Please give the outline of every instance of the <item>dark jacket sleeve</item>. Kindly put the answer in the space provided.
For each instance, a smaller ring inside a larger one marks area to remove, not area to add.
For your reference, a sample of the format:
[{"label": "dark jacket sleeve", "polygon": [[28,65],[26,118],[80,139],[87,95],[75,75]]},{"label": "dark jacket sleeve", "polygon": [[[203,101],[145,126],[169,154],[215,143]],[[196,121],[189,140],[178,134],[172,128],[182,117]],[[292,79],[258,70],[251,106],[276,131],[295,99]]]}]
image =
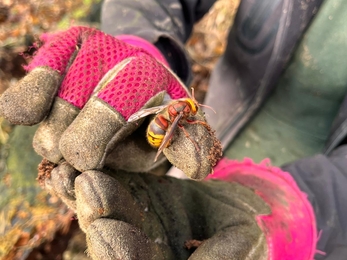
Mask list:
[{"label": "dark jacket sleeve", "polygon": [[190,82],[190,66],[189,59],[186,53],[183,45],[190,35],[194,24],[206,13],[216,0],[143,0],[139,1],[119,0],[105,0],[102,7],[101,16],[101,30],[109,34],[114,35],[127,34],[139,36],[155,44],[165,56],[174,72],[187,84]]},{"label": "dark jacket sleeve", "polygon": [[330,154],[330,156],[320,155],[307,159],[303,159],[282,167],[286,171],[292,175],[301,189],[307,194],[309,199],[313,206],[317,222],[317,228],[320,235],[317,244],[317,250],[325,252],[325,255],[317,253],[314,259],[338,260],[347,259],[347,145],[343,145]]}]

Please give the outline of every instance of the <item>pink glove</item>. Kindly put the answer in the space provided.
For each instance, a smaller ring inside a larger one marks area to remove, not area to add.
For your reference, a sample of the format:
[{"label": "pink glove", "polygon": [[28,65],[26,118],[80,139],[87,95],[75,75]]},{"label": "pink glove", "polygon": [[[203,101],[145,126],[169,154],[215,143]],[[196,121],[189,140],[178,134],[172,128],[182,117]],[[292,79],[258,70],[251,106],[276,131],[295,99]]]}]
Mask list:
[{"label": "pink glove", "polygon": [[[127,123],[127,119],[133,114],[143,108],[161,105],[166,94],[172,99],[184,98],[189,96],[187,89],[177,77],[167,66],[166,61],[154,45],[142,39],[132,36],[121,36],[121,40],[92,28],[82,27],[74,27],[66,31],[42,36],[43,46],[39,49],[34,58],[27,68],[30,73],[17,85],[7,90],[0,99],[0,111],[3,116],[13,123],[17,124],[32,125],[40,122],[45,118],[34,137],[34,149],[41,155],[51,161],[57,163],[63,158],[80,171],[91,169],[101,168],[105,162],[107,156],[113,149],[119,158],[115,164],[121,168],[136,171],[143,171],[153,167],[154,154],[149,158],[145,156],[139,156],[137,162],[134,158],[135,154],[148,153],[149,145],[145,147],[125,139],[139,127],[140,123]],[[132,45],[124,42],[129,41]],[[193,127],[202,128],[197,125]],[[142,135],[141,139],[146,140]]]},{"label": "pink glove", "polygon": [[59,196],[76,211],[81,229],[86,232],[89,255],[94,259],[139,259],[174,259],[187,259],[191,260],[212,259],[222,259],[313,260],[316,252],[317,233],[316,220],[312,206],[306,196],[299,188],[290,174],[270,165],[268,160],[256,165],[250,159],[240,162],[223,159],[217,166],[214,173],[205,181],[198,182],[148,174],[129,173],[121,171],[88,171],[78,174],[70,166],[62,164],[52,170],[49,179],[44,180],[46,189]]},{"label": "pink glove", "polygon": [[[301,191],[294,180],[289,173],[283,171],[279,168],[271,166],[269,159],[266,159],[259,164],[255,164],[252,160],[246,158],[243,162],[239,162],[226,159],[221,160],[216,167],[214,174],[207,177],[206,180],[219,180],[231,183],[237,183],[247,187],[268,204],[271,209],[271,214],[256,215],[256,220],[258,225],[265,235],[268,251],[267,260],[288,259],[298,259],[313,260],[315,254],[319,252],[316,248],[316,244],[318,239],[315,214],[306,194]],[[256,212],[255,207],[252,211]]]}]

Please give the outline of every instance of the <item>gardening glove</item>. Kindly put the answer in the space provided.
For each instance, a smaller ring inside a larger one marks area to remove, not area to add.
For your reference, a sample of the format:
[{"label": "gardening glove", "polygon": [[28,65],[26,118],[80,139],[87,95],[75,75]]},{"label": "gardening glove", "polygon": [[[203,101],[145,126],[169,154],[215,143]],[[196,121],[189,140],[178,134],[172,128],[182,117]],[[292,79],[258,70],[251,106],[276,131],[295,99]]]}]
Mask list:
[{"label": "gardening glove", "polygon": [[[34,137],[33,144],[35,151],[52,162],[57,163],[64,159],[80,172],[93,169],[100,169],[106,164],[113,168],[136,172],[148,171],[163,161],[164,157],[159,158],[158,163],[153,163],[157,151],[146,142],[144,129],[134,132],[141,124],[143,119],[133,122],[127,122],[130,116],[142,109],[161,105],[165,98],[176,99],[189,97],[186,87],[168,67],[166,61],[154,45],[138,37],[126,35],[114,37],[95,29],[84,27],[73,27],[67,31],[41,36],[42,44],[32,61],[27,67],[29,74],[15,86],[8,89],[0,98],[0,113],[13,124],[33,125],[42,122]],[[201,124],[194,124],[195,140],[185,141],[175,150],[170,146],[163,151],[174,165],[181,169],[191,178],[200,179],[211,173],[214,162],[209,155],[217,143],[215,139],[205,137],[214,135],[211,130]],[[200,120],[206,121],[199,110]],[[195,143],[200,143],[198,150]],[[174,143],[174,137],[169,143]]]},{"label": "gardening glove", "polygon": [[61,164],[48,174],[43,174],[43,184],[49,190],[59,196],[75,209],[81,228],[86,234],[88,248],[87,253],[94,259],[196,259],[200,260],[209,259],[291,259],[304,260],[313,259],[316,242],[316,223],[312,207],[291,176],[280,169],[270,166],[266,161],[258,165],[249,160],[241,162],[222,160],[217,166],[213,175],[207,180],[199,182],[146,174],[106,171],[89,170],[80,174],[68,164]]}]

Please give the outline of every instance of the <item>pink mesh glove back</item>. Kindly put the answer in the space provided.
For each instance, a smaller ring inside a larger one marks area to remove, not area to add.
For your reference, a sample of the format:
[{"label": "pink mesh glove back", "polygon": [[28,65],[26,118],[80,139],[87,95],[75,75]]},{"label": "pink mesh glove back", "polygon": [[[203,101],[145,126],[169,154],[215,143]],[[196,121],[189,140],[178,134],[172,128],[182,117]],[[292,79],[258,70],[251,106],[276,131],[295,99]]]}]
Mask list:
[{"label": "pink mesh glove back", "polygon": [[[139,127],[139,123],[127,123],[127,119],[142,108],[161,105],[165,94],[169,95],[172,100],[189,96],[186,88],[173,72],[165,65],[166,61],[152,44],[135,37],[128,37],[132,45],[95,29],[84,27],[74,27],[66,31],[53,34],[46,34],[41,37],[43,44],[27,68],[29,73],[20,83],[6,91],[0,99],[0,113],[14,124],[32,125],[40,122],[44,119],[34,138],[34,148],[41,155],[51,161],[57,163],[63,158],[80,171],[102,167],[106,156],[114,147],[116,143],[122,142]],[[128,140],[123,146],[127,153],[122,159],[132,157],[137,153],[148,151],[149,147],[140,149]],[[153,164],[153,157],[139,156],[138,160]],[[131,163],[137,160],[133,158]],[[133,44],[142,46],[137,47]]]},{"label": "pink mesh glove back", "polygon": [[[27,68],[30,71],[38,67],[48,66],[62,75],[66,73],[58,92],[58,96],[81,110],[86,104],[98,83],[109,70],[117,68],[118,70],[113,73],[106,84],[99,89],[95,96],[106,102],[118,111],[127,120],[130,115],[142,108],[147,101],[161,91],[166,91],[172,99],[176,99],[188,96],[185,88],[174,75],[155,58],[144,49],[132,46],[122,41],[95,29],[83,27],[74,27],[67,31],[51,35],[45,35],[41,38],[45,43],[36,55],[34,59]],[[77,48],[79,53],[69,67],[69,61],[73,55]]]}]

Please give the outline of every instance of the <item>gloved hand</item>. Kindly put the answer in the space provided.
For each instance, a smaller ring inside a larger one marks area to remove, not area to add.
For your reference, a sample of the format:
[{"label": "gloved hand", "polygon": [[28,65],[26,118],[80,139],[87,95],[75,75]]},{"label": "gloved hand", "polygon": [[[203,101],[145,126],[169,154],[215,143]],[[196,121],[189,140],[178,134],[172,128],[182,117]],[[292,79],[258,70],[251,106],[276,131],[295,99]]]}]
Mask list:
[{"label": "gloved hand", "polygon": [[[37,153],[52,162],[57,163],[64,159],[81,172],[93,169],[100,169],[106,164],[114,168],[137,172],[150,170],[165,158],[159,159],[157,164],[153,163],[156,152],[147,142],[143,131],[135,131],[144,119],[132,123],[126,122],[130,116],[141,109],[161,105],[165,97],[177,99],[189,96],[186,87],[168,67],[166,61],[154,45],[134,36],[119,36],[120,40],[95,29],[83,27],[74,27],[66,31],[54,34],[47,34],[42,37],[43,44],[28,67],[29,74],[15,86],[8,89],[0,98],[0,114],[14,124],[32,125],[43,121],[35,135],[33,145]],[[181,144],[170,145],[163,151],[172,163],[194,179],[202,179],[211,172],[214,165],[220,156],[219,145],[211,130],[201,124],[192,124],[194,141],[187,139]],[[199,110],[197,117],[204,121],[203,116]],[[173,133],[180,132],[177,128]],[[130,41],[132,45],[123,42]],[[199,144],[199,150],[195,144]]]},{"label": "gloved hand", "polygon": [[46,188],[63,199],[66,203],[76,210],[80,226],[87,236],[88,254],[94,259],[196,259],[200,260],[209,259],[290,259],[303,260],[314,259],[316,240],[316,223],[312,208],[305,195],[300,191],[295,182],[289,174],[271,166],[267,162],[257,165],[250,161],[240,162],[221,160],[210,180],[199,182],[188,180],[181,180],[169,177],[160,177],[147,174],[90,170],[80,174],[67,164],[61,164],[50,173],[42,176],[42,180]]}]

